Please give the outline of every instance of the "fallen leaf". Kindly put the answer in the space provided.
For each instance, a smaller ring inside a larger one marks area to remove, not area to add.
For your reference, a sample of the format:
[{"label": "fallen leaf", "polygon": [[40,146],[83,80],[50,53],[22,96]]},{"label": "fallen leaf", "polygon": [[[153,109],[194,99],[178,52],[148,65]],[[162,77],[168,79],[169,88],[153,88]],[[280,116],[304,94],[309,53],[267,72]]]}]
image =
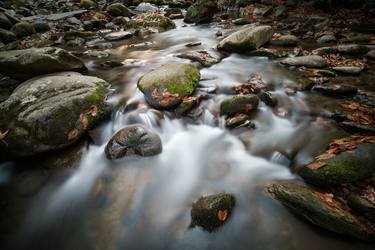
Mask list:
[{"label": "fallen leaf", "polygon": [[228,211],[226,210],[219,210],[217,214],[217,216],[220,221],[224,221],[226,220],[228,215]]},{"label": "fallen leaf", "polygon": [[311,163],[305,166],[310,169],[315,170],[319,169],[327,165],[327,163],[323,162],[313,162],[315,163]]},{"label": "fallen leaf", "polygon": [[78,137],[79,131],[78,129],[74,129],[70,131],[68,135],[68,139],[69,141],[74,140]]},{"label": "fallen leaf", "polygon": [[8,130],[4,132],[0,131],[0,140],[4,140],[7,135],[9,131],[10,130]]},{"label": "fallen leaf", "polygon": [[87,114],[83,114],[81,113],[80,117],[80,121],[82,125],[85,129],[87,129],[89,125],[89,121],[86,115]]},{"label": "fallen leaf", "polygon": [[335,199],[334,195],[332,193],[328,193],[314,192],[315,196],[317,197],[324,202],[330,206],[334,208],[336,208],[342,210],[343,208],[343,207],[339,201]]}]

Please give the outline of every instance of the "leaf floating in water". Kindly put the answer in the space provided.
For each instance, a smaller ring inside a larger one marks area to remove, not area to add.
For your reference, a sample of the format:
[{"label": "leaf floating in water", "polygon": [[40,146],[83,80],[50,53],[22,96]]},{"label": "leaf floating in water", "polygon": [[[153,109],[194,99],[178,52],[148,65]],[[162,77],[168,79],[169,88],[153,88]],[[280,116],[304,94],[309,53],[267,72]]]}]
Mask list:
[{"label": "leaf floating in water", "polygon": [[226,210],[219,210],[217,214],[218,219],[221,221],[225,221],[227,219],[228,215],[228,211]]},{"label": "leaf floating in water", "polygon": [[321,162],[313,162],[315,163],[311,163],[305,166],[310,169],[315,170],[319,169],[327,165],[327,163]]}]

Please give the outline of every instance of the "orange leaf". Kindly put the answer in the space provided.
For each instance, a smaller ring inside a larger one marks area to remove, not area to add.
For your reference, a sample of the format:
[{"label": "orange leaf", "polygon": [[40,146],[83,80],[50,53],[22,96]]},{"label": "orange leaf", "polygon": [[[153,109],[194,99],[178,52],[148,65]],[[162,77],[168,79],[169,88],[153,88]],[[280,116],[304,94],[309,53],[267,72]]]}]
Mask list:
[{"label": "orange leaf", "polygon": [[86,115],[87,114],[83,114],[81,113],[80,117],[80,121],[84,128],[87,129],[89,125],[89,121]]},{"label": "orange leaf", "polygon": [[79,132],[78,129],[74,129],[70,131],[68,135],[68,139],[69,141],[71,140],[75,140],[78,136]]},{"label": "orange leaf", "polygon": [[225,221],[227,219],[228,215],[228,211],[226,210],[219,210],[217,214],[218,219],[221,221]]},{"label": "orange leaf", "polygon": [[305,166],[310,169],[315,170],[319,169],[327,165],[327,163],[321,162],[313,162],[315,163],[311,163]]},{"label": "orange leaf", "polygon": [[10,130],[8,130],[4,132],[0,131],[0,140],[6,139],[5,138],[7,135],[9,131]]}]

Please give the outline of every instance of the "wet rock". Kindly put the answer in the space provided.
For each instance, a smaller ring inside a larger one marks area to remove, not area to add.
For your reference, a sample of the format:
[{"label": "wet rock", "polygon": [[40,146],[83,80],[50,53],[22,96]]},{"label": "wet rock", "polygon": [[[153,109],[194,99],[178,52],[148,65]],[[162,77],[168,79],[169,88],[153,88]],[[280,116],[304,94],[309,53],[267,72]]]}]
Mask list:
[{"label": "wet rock", "polygon": [[188,8],[185,16],[184,21],[188,23],[209,23],[212,19],[213,15],[216,13],[217,9],[217,0],[198,0],[197,2],[192,5]]},{"label": "wet rock", "polygon": [[199,97],[188,97],[190,98],[185,98],[181,103],[175,110],[175,114],[178,116],[181,116],[186,114],[193,110],[199,103],[200,99]]},{"label": "wet rock", "polygon": [[11,29],[11,31],[17,36],[15,37],[21,38],[27,36],[32,35],[36,33],[34,26],[30,23],[26,22],[19,22],[21,23],[16,23]]},{"label": "wet rock", "polygon": [[39,22],[34,22],[33,25],[34,28],[37,33],[41,32],[45,32],[50,30],[51,29],[50,25],[46,22],[42,22],[43,21]]},{"label": "wet rock", "polygon": [[0,28],[2,29],[9,30],[13,25],[12,23],[4,13],[0,12]]},{"label": "wet rock", "polygon": [[185,45],[187,47],[193,47],[198,46],[202,44],[201,42],[192,42]]},{"label": "wet rock", "polygon": [[317,41],[319,44],[323,44],[332,43],[336,42],[336,37],[334,35],[330,34],[325,34],[327,35],[324,35],[317,39]]},{"label": "wet rock", "polygon": [[327,47],[325,47],[319,48],[313,51],[314,53],[319,55],[334,54],[338,53],[344,55],[361,55],[367,53],[370,49],[369,47],[365,45],[349,44],[342,44],[342,45]]},{"label": "wet rock", "polygon": [[296,36],[292,35],[283,35],[271,41],[272,46],[273,45],[282,46],[294,46],[298,44],[299,43],[299,39]]},{"label": "wet rock", "polygon": [[181,103],[184,97],[190,96],[198,86],[200,78],[200,73],[198,68],[191,64],[165,64],[143,75],[138,82],[138,87],[144,94],[147,102],[152,106],[158,109],[169,109],[174,107]]},{"label": "wet rock", "polygon": [[250,95],[242,95],[231,97],[228,98],[221,102],[220,107],[220,114],[223,115],[233,116],[239,113],[241,113],[248,114],[257,109],[259,103],[259,99],[256,95],[252,94],[248,94]]},{"label": "wet rock", "polygon": [[5,44],[12,42],[16,40],[16,37],[14,33],[10,31],[0,28],[0,42],[4,43]]},{"label": "wet rock", "polygon": [[121,62],[115,61],[108,60],[110,61],[99,62],[95,63],[96,68],[97,67],[104,68],[112,68],[119,67],[125,65]]},{"label": "wet rock", "polygon": [[87,69],[82,61],[65,50],[59,48],[49,47],[45,48],[34,48],[22,50],[16,50],[0,52],[0,72],[15,79],[23,80],[28,79],[34,76],[55,72],[68,71],[82,71]]},{"label": "wet rock", "polygon": [[113,4],[112,4],[107,7],[107,11],[110,16],[115,17],[120,17],[118,16],[127,17],[131,17],[131,14],[128,8],[123,5],[124,4],[119,3],[115,3]]},{"label": "wet rock", "polygon": [[218,48],[219,49],[230,51],[249,51],[254,50],[260,47],[270,41],[273,33],[271,27],[266,25],[260,26],[255,26],[250,25],[232,34],[225,38],[219,43]]},{"label": "wet rock", "polygon": [[312,90],[313,90],[328,96],[342,97],[343,96],[351,96],[356,94],[358,90],[357,88],[347,85],[317,85],[312,88]]},{"label": "wet rock", "polygon": [[78,37],[74,39],[67,42],[66,45],[66,46],[70,47],[75,48],[83,46],[84,42],[85,44],[85,39]]},{"label": "wet rock", "polygon": [[288,181],[269,185],[266,189],[273,197],[292,210],[296,214],[301,216],[316,225],[331,231],[341,234],[347,235],[364,240],[375,240],[375,233],[368,225],[364,223],[354,214],[349,211],[335,198],[333,194],[322,193],[295,181]]},{"label": "wet rock", "polygon": [[165,16],[170,17],[172,15],[183,15],[182,10],[178,8],[169,8],[165,10]]},{"label": "wet rock", "polygon": [[332,69],[336,72],[349,75],[359,75],[362,70],[360,67],[352,66],[340,66],[338,67],[333,67]]},{"label": "wet rock", "polygon": [[105,36],[104,38],[109,41],[116,41],[125,39],[129,38],[133,36],[135,32],[133,31],[121,31],[117,32],[113,32],[106,35]]},{"label": "wet rock", "polygon": [[139,4],[135,9],[135,11],[142,12],[155,12],[159,10],[160,9],[156,6],[150,3],[147,3],[143,2]]},{"label": "wet rock", "polygon": [[0,152],[6,157],[25,157],[53,150],[60,149],[72,144],[82,137],[88,130],[92,128],[109,115],[110,110],[105,101],[106,96],[108,93],[108,83],[101,79],[89,76],[84,76],[75,72],[63,72],[33,78],[21,84],[17,88],[7,100],[0,104],[0,131],[9,131],[5,139],[6,144],[0,145]]},{"label": "wet rock", "polygon": [[96,2],[95,2],[91,0],[81,0],[80,5],[83,8],[88,10],[91,9],[95,9],[97,6]]},{"label": "wet rock", "polygon": [[160,137],[154,132],[140,125],[133,125],[124,128],[115,133],[109,141],[105,149],[106,157],[110,160],[118,159],[126,157],[137,156],[142,156],[144,157],[156,155],[162,152],[162,145]]},{"label": "wet rock", "polygon": [[238,25],[242,25],[251,24],[252,22],[252,20],[248,18],[244,17],[243,17],[241,18],[240,18],[233,20],[233,24]]},{"label": "wet rock", "polygon": [[177,55],[177,57],[181,58],[190,59],[190,60],[199,62],[201,65],[205,67],[209,67],[220,62],[221,59],[218,55],[212,54],[204,50],[200,50],[198,51],[191,51],[183,53]]},{"label": "wet rock", "polygon": [[258,96],[262,102],[263,102],[267,105],[271,107],[273,107],[277,106],[278,101],[277,100],[270,92],[266,91],[261,91],[258,95]]},{"label": "wet rock", "polygon": [[375,173],[375,144],[364,143],[357,146],[357,148],[351,151],[343,152],[329,159],[318,161],[327,164],[319,169],[311,169],[307,165],[301,168],[297,173],[307,181],[315,185],[322,186],[334,185],[354,182],[369,177]]},{"label": "wet rock", "polygon": [[[373,200],[369,199],[369,196],[370,195],[371,197],[371,192],[374,192],[374,188],[368,187],[364,190],[363,190],[362,189],[360,193],[356,192],[351,192],[348,196],[347,198],[349,206],[362,214],[366,217],[373,222],[375,222],[375,204]],[[370,194],[369,195],[367,195],[363,191],[367,192]]]},{"label": "wet rock", "polygon": [[218,37],[222,36],[223,34],[220,30],[218,31],[214,34]]},{"label": "wet rock", "polygon": [[13,91],[20,83],[20,82],[14,79],[12,79],[8,77],[0,75],[0,103],[6,100],[10,96]]},{"label": "wet rock", "polygon": [[158,30],[159,32],[166,31],[172,29],[176,27],[174,22],[169,18],[164,16],[157,13],[148,12],[150,13],[145,13],[138,15],[127,22],[126,25],[129,28],[139,29],[142,28],[154,28]]},{"label": "wet rock", "polygon": [[368,52],[365,56],[367,58],[371,60],[375,60],[375,49],[372,49],[372,50]]},{"label": "wet rock", "polygon": [[198,226],[209,232],[212,232],[224,224],[228,220],[232,213],[235,205],[235,198],[232,194],[226,193],[218,193],[220,194],[211,195],[199,198],[192,206],[191,215],[191,223],[190,227]]},{"label": "wet rock", "polygon": [[286,16],[287,12],[287,8],[285,7],[286,6],[280,5],[276,7],[275,10],[274,14],[275,18],[280,18]]},{"label": "wet rock", "polygon": [[303,67],[320,68],[324,67],[327,65],[326,62],[323,57],[315,55],[310,55],[312,56],[302,56],[290,58],[287,58],[281,61],[281,65],[282,64],[289,66],[293,66],[300,67],[305,66]]},{"label": "wet rock", "polygon": [[250,118],[248,115],[244,114],[239,114],[234,117],[226,119],[225,124],[226,127],[229,128],[235,128],[241,126],[245,126],[249,125],[251,126],[255,125],[251,123]]}]

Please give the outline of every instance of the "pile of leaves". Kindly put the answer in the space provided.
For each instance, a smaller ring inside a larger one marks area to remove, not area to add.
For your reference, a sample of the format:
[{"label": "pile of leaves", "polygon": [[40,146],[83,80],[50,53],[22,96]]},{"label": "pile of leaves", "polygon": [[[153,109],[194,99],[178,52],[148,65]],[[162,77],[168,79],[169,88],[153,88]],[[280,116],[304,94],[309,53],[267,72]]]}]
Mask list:
[{"label": "pile of leaves", "polygon": [[313,192],[315,196],[325,203],[334,208],[341,209],[339,210],[344,209],[341,203],[335,198],[334,194],[330,193],[325,193],[314,191],[316,192]]},{"label": "pile of leaves", "polygon": [[330,65],[331,67],[344,66],[354,66],[358,67],[362,69],[365,67],[365,64],[362,59],[348,59],[344,57],[339,54],[331,54],[327,55],[323,55],[323,57],[329,66]]},{"label": "pile of leaves", "polygon": [[254,93],[258,93],[260,90],[265,88],[265,85],[263,81],[262,82],[262,77],[258,74],[252,73],[254,74],[251,74],[249,79],[247,83],[238,84],[234,86],[234,90],[237,94],[242,95],[244,95]]},{"label": "pile of leaves", "polygon": [[325,160],[326,160],[334,157],[338,155],[343,152],[355,150],[359,144],[364,143],[375,143],[375,136],[353,136],[344,138],[338,139],[336,139],[332,142],[329,145],[327,151],[322,154],[316,157],[317,162],[313,162],[305,166],[313,170],[316,170],[321,168],[327,165],[327,163],[323,162],[320,161]]},{"label": "pile of leaves", "polygon": [[176,93],[176,94],[171,93],[166,90],[168,89],[164,89],[160,94],[157,88],[155,88],[152,92],[151,94],[152,98],[159,100],[161,106],[168,106],[170,102],[174,101],[177,99],[181,99],[180,95]]},{"label": "pile of leaves", "polygon": [[342,107],[347,110],[347,114],[346,116],[347,120],[342,123],[345,124],[349,125],[354,123],[358,123],[364,125],[374,125],[375,123],[375,109],[371,107],[364,105],[361,104],[357,102],[349,102],[341,104]]}]

